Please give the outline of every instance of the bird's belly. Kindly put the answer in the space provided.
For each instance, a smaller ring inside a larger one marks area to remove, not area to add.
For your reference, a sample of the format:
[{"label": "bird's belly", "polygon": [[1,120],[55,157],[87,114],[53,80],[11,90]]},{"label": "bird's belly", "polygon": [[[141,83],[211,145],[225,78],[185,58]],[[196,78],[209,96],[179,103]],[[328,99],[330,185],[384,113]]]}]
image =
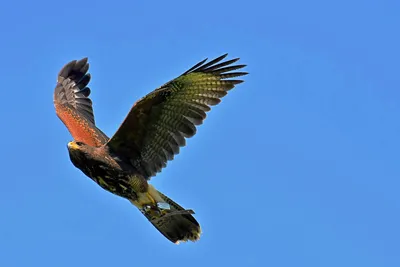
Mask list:
[{"label": "bird's belly", "polygon": [[90,177],[101,187],[105,190],[122,197],[130,199],[137,199],[137,195],[142,192],[146,192],[148,187],[147,181],[143,178],[141,176],[130,173],[115,171],[94,171]]}]

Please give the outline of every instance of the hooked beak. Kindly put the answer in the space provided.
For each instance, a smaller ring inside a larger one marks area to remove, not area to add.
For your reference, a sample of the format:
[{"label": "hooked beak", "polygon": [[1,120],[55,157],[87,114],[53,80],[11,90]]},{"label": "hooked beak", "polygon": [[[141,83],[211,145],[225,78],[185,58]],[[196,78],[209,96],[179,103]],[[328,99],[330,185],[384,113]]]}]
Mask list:
[{"label": "hooked beak", "polygon": [[69,142],[67,146],[68,146],[69,149],[75,150],[79,149],[79,146],[75,143],[77,142],[72,141],[70,142]]}]

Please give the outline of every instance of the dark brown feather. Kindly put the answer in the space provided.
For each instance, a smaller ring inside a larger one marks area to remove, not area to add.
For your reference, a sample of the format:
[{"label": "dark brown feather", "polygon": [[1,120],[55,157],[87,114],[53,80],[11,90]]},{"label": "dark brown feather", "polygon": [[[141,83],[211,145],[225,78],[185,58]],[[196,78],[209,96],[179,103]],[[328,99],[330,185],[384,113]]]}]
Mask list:
[{"label": "dark brown feather", "polygon": [[186,138],[196,135],[196,125],[202,124],[211,106],[217,105],[226,94],[243,80],[229,80],[228,78],[246,75],[246,72],[233,72],[246,66],[244,65],[231,65],[240,59],[237,58],[221,62],[227,55],[227,53],[205,64],[206,60],[200,62],[178,77],[170,81],[136,102],[117,131],[107,144],[113,152],[129,160],[140,173],[148,179],[160,171],[171,160],[179,153],[179,148],[186,145]]}]

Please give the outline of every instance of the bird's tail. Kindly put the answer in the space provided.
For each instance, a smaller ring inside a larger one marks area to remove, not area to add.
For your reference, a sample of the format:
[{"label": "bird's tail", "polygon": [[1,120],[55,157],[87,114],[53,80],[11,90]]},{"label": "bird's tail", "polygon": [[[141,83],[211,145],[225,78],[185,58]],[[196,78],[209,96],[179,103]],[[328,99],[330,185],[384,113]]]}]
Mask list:
[{"label": "bird's tail", "polygon": [[[160,192],[155,190],[158,194],[157,198],[163,200],[163,202],[159,202],[157,208],[141,209],[140,210],[151,223],[168,239],[175,244],[179,244],[179,242],[196,241],[200,238],[201,233],[201,229],[199,224],[191,214],[195,213],[191,210],[186,210],[171,199]],[[133,204],[136,204],[132,201]]]}]

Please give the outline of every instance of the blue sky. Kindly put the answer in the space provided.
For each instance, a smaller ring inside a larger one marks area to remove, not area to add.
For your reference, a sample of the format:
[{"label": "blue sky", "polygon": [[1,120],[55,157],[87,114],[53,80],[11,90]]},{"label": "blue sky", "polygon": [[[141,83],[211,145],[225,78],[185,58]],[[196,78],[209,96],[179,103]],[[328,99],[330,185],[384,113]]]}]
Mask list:
[{"label": "blue sky", "polygon": [[[0,207],[0,266],[130,266],[153,265],[228,266],[383,267],[400,266],[400,195],[400,140],[400,74],[399,1],[234,1],[98,1],[23,1],[0,3],[1,60],[0,69],[2,80],[0,113],[2,124]],[[136,100],[206,57],[213,58],[229,52],[229,58],[240,57],[250,75],[212,111],[196,135],[169,166],[152,181],[155,186],[185,207],[194,209],[204,233],[199,243],[173,245],[157,232],[138,210],[126,201],[103,190],[70,164],[66,144],[72,138],[54,113],[52,97],[58,71],[68,61],[88,56],[90,64],[92,96],[97,124],[107,135],[112,135]]]}]

